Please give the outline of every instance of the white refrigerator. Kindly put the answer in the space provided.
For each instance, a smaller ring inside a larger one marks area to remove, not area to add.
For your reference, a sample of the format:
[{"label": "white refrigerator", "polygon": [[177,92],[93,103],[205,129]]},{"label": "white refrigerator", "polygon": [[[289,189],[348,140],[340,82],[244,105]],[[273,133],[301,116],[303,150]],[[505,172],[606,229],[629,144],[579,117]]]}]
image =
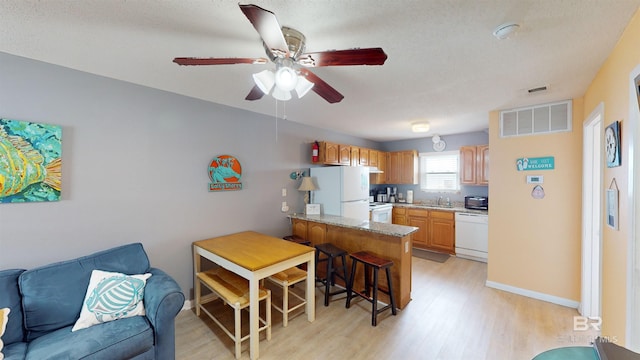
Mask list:
[{"label": "white refrigerator", "polygon": [[312,202],[321,205],[321,213],[329,215],[335,215],[365,221],[369,221],[369,167],[332,166],[327,167],[310,168],[310,175],[318,189],[312,192]]}]

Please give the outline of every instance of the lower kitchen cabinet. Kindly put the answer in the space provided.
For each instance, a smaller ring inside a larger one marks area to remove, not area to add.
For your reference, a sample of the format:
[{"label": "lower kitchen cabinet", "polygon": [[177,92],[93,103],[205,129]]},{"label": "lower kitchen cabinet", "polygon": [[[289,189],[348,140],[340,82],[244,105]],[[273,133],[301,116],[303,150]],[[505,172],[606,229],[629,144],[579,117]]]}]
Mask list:
[{"label": "lower kitchen cabinet", "polygon": [[433,251],[455,254],[455,213],[451,211],[441,211],[407,207],[394,207],[393,212],[393,223],[395,224],[419,227],[418,231],[412,234],[413,247]]},{"label": "lower kitchen cabinet", "polygon": [[413,246],[419,248],[428,248],[429,240],[429,211],[424,209],[409,208],[407,211],[408,226],[412,226],[417,227],[420,229],[412,234]]},{"label": "lower kitchen cabinet", "polygon": [[408,225],[406,211],[407,213],[407,209],[403,207],[394,207],[392,211],[392,223],[395,224],[404,225]]},{"label": "lower kitchen cabinet", "polygon": [[454,212],[442,211],[431,211],[430,214],[429,227],[430,233],[428,247],[435,250],[455,254],[455,227]]},{"label": "lower kitchen cabinet", "polygon": [[327,225],[323,223],[309,222],[305,220],[296,219],[292,219],[292,230],[293,234],[301,237],[311,242],[311,246],[313,246],[327,242],[326,240],[327,234]]}]

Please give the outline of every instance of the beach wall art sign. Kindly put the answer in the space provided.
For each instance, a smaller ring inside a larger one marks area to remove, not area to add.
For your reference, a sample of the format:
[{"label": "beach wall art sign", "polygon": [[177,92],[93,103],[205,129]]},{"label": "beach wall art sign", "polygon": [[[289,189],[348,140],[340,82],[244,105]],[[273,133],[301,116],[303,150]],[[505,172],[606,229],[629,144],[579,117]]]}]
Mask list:
[{"label": "beach wall art sign", "polygon": [[242,168],[240,163],[237,158],[229,155],[219,155],[210,162],[208,172],[209,172],[209,176],[212,182],[209,185],[209,191],[225,191],[242,190],[242,183],[239,182],[242,175]]},{"label": "beach wall art sign", "polygon": [[61,190],[61,155],[62,145],[61,138],[62,130],[61,126],[0,118],[0,203],[12,203],[54,201],[60,200]]}]

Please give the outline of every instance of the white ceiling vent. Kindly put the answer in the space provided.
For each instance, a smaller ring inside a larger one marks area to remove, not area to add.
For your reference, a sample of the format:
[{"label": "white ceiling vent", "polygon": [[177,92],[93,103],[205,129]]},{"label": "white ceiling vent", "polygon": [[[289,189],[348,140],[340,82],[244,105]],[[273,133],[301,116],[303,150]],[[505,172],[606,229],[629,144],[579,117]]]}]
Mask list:
[{"label": "white ceiling vent", "polygon": [[571,101],[559,102],[507,110],[501,112],[500,125],[500,131],[501,137],[536,135],[557,132],[572,131],[571,123],[572,115]]}]

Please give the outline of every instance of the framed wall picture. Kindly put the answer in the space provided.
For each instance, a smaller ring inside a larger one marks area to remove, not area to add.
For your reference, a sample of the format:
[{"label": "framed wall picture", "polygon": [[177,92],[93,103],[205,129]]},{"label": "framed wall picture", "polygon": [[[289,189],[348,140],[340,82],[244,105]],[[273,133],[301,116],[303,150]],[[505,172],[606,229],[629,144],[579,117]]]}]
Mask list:
[{"label": "framed wall picture", "polygon": [[607,167],[616,167],[621,165],[620,142],[620,121],[615,121],[605,129],[605,152],[607,163]]}]

